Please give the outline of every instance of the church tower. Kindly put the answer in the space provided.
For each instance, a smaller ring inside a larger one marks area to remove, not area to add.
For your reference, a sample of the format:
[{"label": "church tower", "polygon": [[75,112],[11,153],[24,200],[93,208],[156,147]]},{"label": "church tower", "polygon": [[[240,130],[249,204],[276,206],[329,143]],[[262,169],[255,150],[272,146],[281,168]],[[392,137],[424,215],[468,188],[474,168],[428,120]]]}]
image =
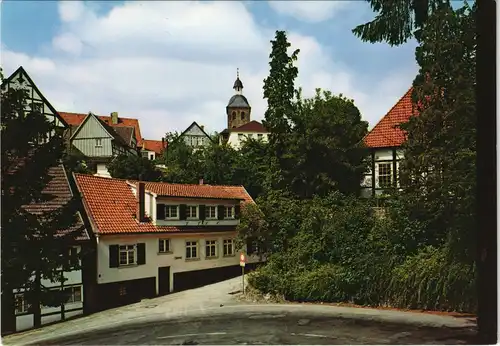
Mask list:
[{"label": "church tower", "polygon": [[239,69],[237,69],[237,77],[234,83],[233,88],[235,90],[235,94],[230,99],[226,108],[227,120],[228,118],[227,127],[228,130],[241,126],[250,122],[251,108],[246,97],[242,93],[243,88],[243,84],[239,78]]}]

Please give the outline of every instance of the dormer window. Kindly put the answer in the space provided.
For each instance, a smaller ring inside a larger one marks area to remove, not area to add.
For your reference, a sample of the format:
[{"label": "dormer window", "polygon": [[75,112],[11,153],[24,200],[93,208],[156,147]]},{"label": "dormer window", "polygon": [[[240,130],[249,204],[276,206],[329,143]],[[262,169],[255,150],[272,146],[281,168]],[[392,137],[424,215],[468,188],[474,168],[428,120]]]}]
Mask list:
[{"label": "dormer window", "polygon": [[208,219],[216,219],[217,217],[217,207],[215,206],[206,206],[205,209],[205,218]]},{"label": "dormer window", "polygon": [[165,208],[165,219],[178,219],[179,215],[179,206],[177,205],[166,205]]},{"label": "dormer window", "polygon": [[189,219],[198,219],[198,206],[188,205],[186,208],[186,218]]},{"label": "dormer window", "polygon": [[234,206],[225,206],[224,209],[224,219],[234,219],[235,214],[235,210]]}]

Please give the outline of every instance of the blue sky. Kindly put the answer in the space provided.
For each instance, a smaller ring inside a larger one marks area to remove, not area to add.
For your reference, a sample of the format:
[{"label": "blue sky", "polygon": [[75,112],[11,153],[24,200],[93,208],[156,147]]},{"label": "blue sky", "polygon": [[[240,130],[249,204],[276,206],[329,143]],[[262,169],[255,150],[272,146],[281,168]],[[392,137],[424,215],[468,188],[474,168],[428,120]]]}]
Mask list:
[{"label": "blue sky", "polygon": [[391,47],[385,43],[376,44],[364,43],[350,32],[353,27],[374,17],[368,3],[360,1],[260,2],[148,2],[4,1],[2,6],[2,65],[7,76],[22,64],[44,94],[58,111],[91,112],[104,115],[117,110],[121,116],[139,118],[144,138],[159,139],[167,131],[182,130],[193,121],[203,124],[211,131],[219,131],[225,128],[225,106],[232,95],[236,69],[240,68],[244,91],[252,106],[252,119],[259,120],[263,117],[266,103],[262,96],[262,82],[268,73],[268,57],[275,30],[287,30],[293,48],[300,48],[298,86],[303,86],[305,96],[311,96],[317,86],[352,98],[372,127],[409,88],[417,71],[414,55],[415,41],[399,47]]}]

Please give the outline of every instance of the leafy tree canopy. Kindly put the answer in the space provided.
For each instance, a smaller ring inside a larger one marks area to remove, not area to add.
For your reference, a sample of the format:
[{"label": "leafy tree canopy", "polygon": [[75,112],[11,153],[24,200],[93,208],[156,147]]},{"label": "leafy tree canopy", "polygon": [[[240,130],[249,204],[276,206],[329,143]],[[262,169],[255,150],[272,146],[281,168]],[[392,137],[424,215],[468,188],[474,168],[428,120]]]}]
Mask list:
[{"label": "leafy tree canopy", "polygon": [[113,159],[106,167],[113,178],[128,179],[151,181],[159,181],[162,175],[160,171],[156,168],[155,163],[147,158],[140,156],[122,154]]}]

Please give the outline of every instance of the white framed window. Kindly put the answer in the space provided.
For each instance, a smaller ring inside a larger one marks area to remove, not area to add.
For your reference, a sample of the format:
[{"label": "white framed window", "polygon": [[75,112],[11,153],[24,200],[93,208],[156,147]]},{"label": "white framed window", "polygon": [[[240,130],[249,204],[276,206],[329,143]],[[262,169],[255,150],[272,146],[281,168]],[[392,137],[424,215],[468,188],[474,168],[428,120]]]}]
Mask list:
[{"label": "white framed window", "polygon": [[15,313],[18,314],[27,313],[29,310],[30,306],[25,298],[24,294],[20,293],[16,294],[15,295]]},{"label": "white framed window", "polygon": [[187,219],[197,219],[198,217],[198,206],[196,206],[188,205],[186,208],[186,215]]},{"label": "white framed window", "polygon": [[381,188],[391,187],[392,183],[392,164],[393,163],[390,162],[386,163],[378,163],[378,183]]},{"label": "white framed window", "polygon": [[81,302],[82,300],[82,290],[81,286],[72,286],[74,287],[69,287],[64,289],[65,293],[68,298],[67,303],[74,303]]},{"label": "white framed window", "polygon": [[206,258],[216,258],[217,256],[217,241],[215,240],[206,240],[205,243],[205,251]]},{"label": "white framed window", "polygon": [[206,206],[205,209],[205,218],[208,219],[216,219],[217,217],[217,207],[215,206]]},{"label": "white framed window", "polygon": [[198,241],[186,241],[186,259],[197,259],[199,255],[198,252]]},{"label": "white framed window", "polygon": [[143,152],[142,153],[142,157],[147,158],[148,158],[148,153],[149,152],[145,151]]},{"label": "white framed window", "polygon": [[234,243],[233,239],[224,239],[223,242],[223,256],[233,256],[234,254]]},{"label": "white framed window", "polygon": [[102,147],[102,139],[100,138],[96,138],[95,141],[95,146],[98,147]]},{"label": "white framed window", "polygon": [[179,206],[177,205],[165,205],[165,219],[177,219],[179,216]]},{"label": "white framed window", "polygon": [[170,239],[159,239],[158,246],[158,252],[161,253],[170,253],[171,251],[171,244]]},{"label": "white framed window", "polygon": [[134,245],[120,245],[119,248],[119,265],[122,266],[136,264],[136,246]]},{"label": "white framed window", "polygon": [[224,209],[224,219],[234,219],[235,215],[235,210],[234,206],[225,206]]}]

